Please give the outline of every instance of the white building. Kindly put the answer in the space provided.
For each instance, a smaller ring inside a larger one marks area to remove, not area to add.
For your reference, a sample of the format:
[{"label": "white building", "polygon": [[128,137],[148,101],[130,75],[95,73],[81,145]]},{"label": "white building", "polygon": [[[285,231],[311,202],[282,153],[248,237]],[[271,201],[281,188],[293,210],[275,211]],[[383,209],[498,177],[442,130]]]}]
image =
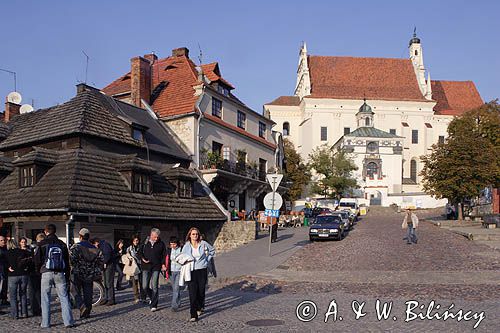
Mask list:
[{"label": "white building", "polygon": [[279,133],[273,132],[272,128],[275,124],[272,120],[251,109],[233,94],[234,87],[222,77],[218,63],[203,64],[198,67],[189,57],[189,50],[185,48],[173,49],[170,57],[159,59],[153,54],[132,58],[130,71],[102,89],[104,93],[133,104],[148,108],[154,111],[161,120],[166,124],[178,141],[191,156],[195,165],[199,170],[215,195],[225,209],[251,210],[253,208],[262,208],[262,200],[268,185],[265,179],[266,173],[271,170],[281,169],[282,157]]},{"label": "white building", "polygon": [[[419,157],[429,152],[433,144],[445,140],[447,127],[453,117],[473,108],[480,106],[483,102],[473,82],[469,81],[432,81],[424,63],[422,46],[415,33],[409,44],[409,59],[320,56],[309,55],[305,43],[300,50],[296,84],[293,96],[282,96],[265,105],[264,109],[277,124],[276,128],[282,129],[283,135],[293,142],[299,153],[306,161],[313,149],[323,144],[344,146],[356,154],[354,158],[359,169],[357,177],[365,198],[372,199],[373,204],[379,203],[385,206],[395,203],[410,206],[432,207],[444,205],[444,201],[438,201],[423,193],[421,187],[419,173],[423,167]],[[359,119],[359,112],[365,98],[371,108],[370,123],[363,123],[367,119]],[[376,176],[371,179],[367,167],[373,168],[374,164],[364,163],[370,160],[375,163],[379,162]],[[367,144],[378,147],[376,151],[369,152]]]}]

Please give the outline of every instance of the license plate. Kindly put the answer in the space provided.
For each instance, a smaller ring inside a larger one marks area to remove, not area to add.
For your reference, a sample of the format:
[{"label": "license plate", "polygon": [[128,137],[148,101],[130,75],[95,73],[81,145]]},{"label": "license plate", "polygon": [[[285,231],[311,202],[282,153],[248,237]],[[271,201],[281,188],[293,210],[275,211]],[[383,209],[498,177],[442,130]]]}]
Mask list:
[{"label": "license plate", "polygon": [[319,234],[319,237],[327,237],[330,235],[328,234]]}]

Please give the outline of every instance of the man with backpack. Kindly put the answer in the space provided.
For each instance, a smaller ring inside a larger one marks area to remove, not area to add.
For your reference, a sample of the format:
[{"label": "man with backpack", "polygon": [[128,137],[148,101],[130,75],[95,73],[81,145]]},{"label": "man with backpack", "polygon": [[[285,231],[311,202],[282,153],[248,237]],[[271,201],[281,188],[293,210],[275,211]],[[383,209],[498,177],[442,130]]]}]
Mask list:
[{"label": "man with backpack", "polygon": [[[72,269],[72,279],[76,303],[77,306],[80,310],[80,319],[89,318],[92,308],[93,282],[97,280],[101,280],[103,264],[103,256],[101,250],[99,249],[89,242],[90,234],[89,230],[83,227],[79,232],[79,236],[80,242],[72,246],[70,250],[70,261]],[[83,303],[82,300],[82,293],[83,295]]]},{"label": "man with backpack", "polygon": [[68,288],[70,268],[68,250],[65,243],[58,239],[56,235],[56,226],[53,224],[48,224],[45,228],[44,232],[47,237],[39,243],[40,250],[35,255],[34,259],[36,269],[41,273],[41,296],[42,318],[41,328],[50,328],[50,309],[52,285],[55,285],[58,296],[61,304],[62,316],[65,327],[74,327],[75,325],[72,314],[68,293]]}]

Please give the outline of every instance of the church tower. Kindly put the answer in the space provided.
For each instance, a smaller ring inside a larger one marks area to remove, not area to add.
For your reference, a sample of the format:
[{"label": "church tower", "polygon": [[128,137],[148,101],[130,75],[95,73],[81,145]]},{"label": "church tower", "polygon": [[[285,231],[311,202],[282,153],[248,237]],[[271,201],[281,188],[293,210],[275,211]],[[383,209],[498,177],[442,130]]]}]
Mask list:
[{"label": "church tower", "polygon": [[306,43],[304,42],[300,50],[299,55],[299,59],[297,75],[297,80],[294,94],[301,99],[305,96],[310,95],[311,91],[311,84],[309,70],[308,66],[307,51]]},{"label": "church tower", "polygon": [[428,74],[428,79],[426,82],[425,75],[425,69],[424,65],[422,48],[420,39],[416,36],[416,27],[414,30],[413,37],[409,43],[409,51],[410,59],[412,62],[419,87],[422,94],[427,100],[432,100],[432,94],[430,78],[430,74]]},{"label": "church tower", "polygon": [[366,99],[364,99],[364,103],[363,104],[359,109],[359,110],[356,114],[357,122],[357,126],[358,128],[363,127],[374,127],[374,123],[373,119],[374,113],[371,107],[366,103]]}]

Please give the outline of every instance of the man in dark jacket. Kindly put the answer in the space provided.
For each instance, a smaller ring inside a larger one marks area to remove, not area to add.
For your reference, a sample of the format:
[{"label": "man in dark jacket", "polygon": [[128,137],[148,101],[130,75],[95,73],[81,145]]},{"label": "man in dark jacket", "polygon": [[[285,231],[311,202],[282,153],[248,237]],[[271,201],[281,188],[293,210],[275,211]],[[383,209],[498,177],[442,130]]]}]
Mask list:
[{"label": "man in dark jacket", "polygon": [[10,305],[7,301],[8,280],[8,268],[6,255],[7,249],[6,243],[7,241],[5,236],[0,235],[0,305]]},{"label": "man in dark jacket", "polygon": [[71,327],[75,326],[71,310],[67,287],[69,280],[70,267],[68,250],[65,243],[58,239],[56,235],[56,226],[53,224],[48,224],[45,228],[44,232],[47,237],[39,243],[40,250],[35,254],[34,259],[36,269],[41,273],[41,291],[42,319],[41,328],[50,328],[50,313],[51,293],[52,285],[55,285],[57,293],[61,303],[62,315],[65,327]]},{"label": "man in dark jacket", "polygon": [[99,303],[101,305],[105,305],[112,306],[116,304],[115,299],[114,284],[114,280],[116,261],[117,258],[116,253],[111,245],[106,241],[95,238],[92,242],[95,245],[102,251],[103,261],[103,274],[103,279],[105,291],[105,299]]},{"label": "man in dark jacket", "polygon": [[[140,254],[142,265],[142,293],[141,297],[144,301],[146,297],[145,293],[150,299],[150,307],[152,312],[157,310],[159,296],[158,291],[160,270],[166,271],[165,259],[167,254],[165,244],[159,238],[160,230],[152,227],[149,238],[143,246]],[[150,289],[150,282],[152,287]]]},{"label": "man in dark jacket", "polygon": [[[77,306],[80,310],[80,318],[88,318],[90,315],[92,307],[93,283],[96,280],[100,280],[102,276],[103,260],[102,251],[89,242],[90,234],[89,230],[83,227],[79,232],[80,242],[72,246],[70,250],[70,261],[72,268],[73,289]],[[83,295],[83,303],[82,300],[82,293]]]}]

